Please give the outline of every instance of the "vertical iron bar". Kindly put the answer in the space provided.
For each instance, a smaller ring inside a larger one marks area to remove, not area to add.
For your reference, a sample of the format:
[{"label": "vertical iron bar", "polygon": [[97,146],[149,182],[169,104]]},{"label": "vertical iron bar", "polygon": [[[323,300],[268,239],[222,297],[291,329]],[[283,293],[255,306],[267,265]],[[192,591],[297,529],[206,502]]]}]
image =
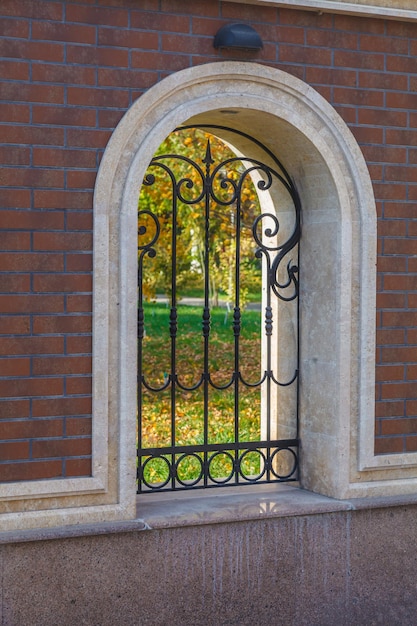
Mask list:
[{"label": "vertical iron bar", "polygon": [[[210,230],[210,192],[212,181],[210,167],[214,162],[211,155],[210,143],[208,139],[207,144],[205,157],[202,162],[205,164],[206,168],[204,184],[205,221],[204,268],[204,300],[203,323],[204,351],[203,382],[204,406],[204,445],[207,446],[208,442],[209,412],[209,345],[210,323],[209,282],[210,277],[209,258]],[[204,465],[205,469],[204,476],[204,485],[207,486],[208,482],[208,453],[205,449],[204,456]]]},{"label": "vertical iron bar", "polygon": [[[239,185],[239,192],[236,203],[235,236],[235,296],[234,319],[233,327],[234,333],[234,374],[235,378],[234,383],[234,435],[235,443],[239,443],[239,405],[240,401],[239,396],[239,371],[240,367],[239,356],[239,349],[241,325],[240,294],[240,239],[241,217],[241,188]],[[239,459],[239,450],[235,449],[235,483],[239,483],[238,461]]]},{"label": "vertical iron bar", "polygon": [[[177,225],[177,186],[173,184],[172,217],[171,252],[172,252],[171,263],[171,299],[170,320],[169,324],[171,343],[171,381],[170,379],[171,391],[171,444],[174,448],[176,444],[176,346],[177,324],[177,312],[176,273]],[[175,461],[175,453],[173,453],[171,461],[172,475],[171,480],[172,488],[174,489],[176,480],[174,475]]]}]

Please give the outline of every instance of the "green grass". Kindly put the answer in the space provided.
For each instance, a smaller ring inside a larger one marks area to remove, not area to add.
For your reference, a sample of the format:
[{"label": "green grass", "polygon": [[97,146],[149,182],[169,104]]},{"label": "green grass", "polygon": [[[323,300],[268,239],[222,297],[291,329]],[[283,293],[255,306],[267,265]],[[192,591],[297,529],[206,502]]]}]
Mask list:
[{"label": "green grass", "polygon": [[[143,373],[148,383],[156,387],[162,385],[170,370],[171,344],[169,333],[169,307],[160,303],[148,303],[144,306],[146,335],[143,344]],[[177,362],[176,371],[182,383],[190,387],[200,379],[203,367],[202,307],[179,305],[178,310]],[[224,384],[230,379],[234,369],[234,351],[233,314],[226,315],[225,309],[216,308],[212,309],[209,349],[209,370],[214,381],[218,384]],[[172,441],[171,420],[171,392],[169,389],[156,394],[145,390],[143,394],[142,417],[142,448],[170,446]],[[195,445],[204,443],[204,429],[203,392],[202,387],[192,392],[177,390],[175,438],[177,445]],[[234,389],[218,390],[209,387],[208,443],[226,443],[235,441],[234,426]],[[242,373],[247,381],[254,382],[259,379],[261,370],[261,350],[260,346],[261,326],[261,312],[244,310],[242,314],[242,324],[240,344],[240,360]],[[256,441],[260,439],[260,390],[239,386],[239,441]],[[181,462],[178,470],[182,481],[197,480],[201,465],[195,457],[188,457]],[[154,460],[147,465],[146,478],[150,482],[164,482],[167,476],[167,464],[162,460]],[[229,474],[231,462],[226,455],[218,455],[211,465],[212,477],[219,478]],[[245,456],[245,472],[259,473],[259,460],[256,454]]]}]

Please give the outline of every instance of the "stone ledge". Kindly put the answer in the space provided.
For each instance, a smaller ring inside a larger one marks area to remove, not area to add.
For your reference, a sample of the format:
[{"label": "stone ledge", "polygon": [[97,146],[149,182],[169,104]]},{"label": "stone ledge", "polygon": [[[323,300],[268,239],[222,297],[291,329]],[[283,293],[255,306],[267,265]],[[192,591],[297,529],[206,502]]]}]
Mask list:
[{"label": "stone ledge", "polygon": [[137,496],[137,518],[131,521],[107,522],[92,524],[79,524],[53,528],[0,532],[0,544],[9,544],[124,533],[129,533],[147,530],[177,528],[260,520],[287,517],[300,517],[347,511],[356,511],[417,505],[417,494],[407,495],[338,500],[310,492],[288,484],[256,486],[218,489],[219,493],[202,494],[201,491],[190,491],[152,494]]}]

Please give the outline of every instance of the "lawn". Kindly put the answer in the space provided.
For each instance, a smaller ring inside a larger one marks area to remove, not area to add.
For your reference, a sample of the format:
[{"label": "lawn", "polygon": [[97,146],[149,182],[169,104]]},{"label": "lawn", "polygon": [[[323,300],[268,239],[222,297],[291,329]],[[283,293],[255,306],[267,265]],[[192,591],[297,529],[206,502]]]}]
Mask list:
[{"label": "lawn", "polygon": [[[171,446],[174,438],[176,445],[192,445],[204,443],[204,421],[203,390],[201,386],[193,391],[176,390],[175,413],[175,431],[171,424],[171,389],[156,393],[144,389],[142,401],[142,448]],[[146,303],[144,307],[146,335],[143,342],[143,362],[142,371],[147,382],[154,387],[161,386],[170,372],[171,344],[169,333],[169,307],[162,303]],[[176,372],[181,383],[189,387],[197,383],[203,370],[204,360],[204,347],[202,333],[202,307],[180,305],[178,307],[178,329],[176,351]],[[219,385],[224,385],[230,380],[234,369],[233,313],[228,313],[225,308],[216,307],[211,310],[211,326],[208,355],[210,373],[214,382]],[[259,380],[261,371],[261,311],[243,310],[239,352],[240,370],[246,381],[253,383]],[[213,389],[210,385],[208,400],[208,443],[235,442],[234,423],[234,388],[223,390]],[[260,388],[247,388],[239,383],[239,441],[260,441]],[[164,462],[154,460],[147,467],[147,480],[154,482],[164,481],[167,469]],[[182,479],[191,480],[198,474],[200,465],[196,458],[190,457],[181,464]],[[213,475],[224,476],[230,472],[231,460],[225,455],[219,455],[211,468]],[[248,470],[256,471],[258,456],[254,453],[246,456],[245,463]]]}]

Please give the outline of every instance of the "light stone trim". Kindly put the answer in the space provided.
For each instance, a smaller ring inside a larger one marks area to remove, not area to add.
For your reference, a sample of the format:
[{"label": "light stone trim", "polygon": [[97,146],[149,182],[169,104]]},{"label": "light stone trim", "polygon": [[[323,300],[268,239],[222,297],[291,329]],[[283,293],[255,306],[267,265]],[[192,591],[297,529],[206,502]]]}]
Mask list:
[{"label": "light stone trim", "polygon": [[308,10],[320,13],[339,13],[351,15],[364,16],[410,21],[417,21],[417,10],[415,7],[415,0],[305,0],[229,0],[232,2],[284,8]]},{"label": "light stone trim", "polygon": [[[374,457],[374,393],[376,214],[370,178],[360,149],[344,122],[327,102],[307,84],[279,70],[257,64],[234,62],[220,62],[187,69],[168,77],[144,94],[127,112],[109,140],[97,177],[94,200],[94,233],[93,422],[94,478],[7,484],[8,500],[1,502],[0,529],[7,530],[133,519],[136,515],[136,435],[137,206],[141,180],[158,146],[175,127],[184,123],[220,123],[247,131],[274,150],[294,178],[304,209],[304,232],[301,251],[301,383],[302,487],[337,499],[415,493],[417,454]],[[244,153],[245,145],[231,137],[222,137]],[[232,108],[238,113],[225,120],[223,110]]]}]

